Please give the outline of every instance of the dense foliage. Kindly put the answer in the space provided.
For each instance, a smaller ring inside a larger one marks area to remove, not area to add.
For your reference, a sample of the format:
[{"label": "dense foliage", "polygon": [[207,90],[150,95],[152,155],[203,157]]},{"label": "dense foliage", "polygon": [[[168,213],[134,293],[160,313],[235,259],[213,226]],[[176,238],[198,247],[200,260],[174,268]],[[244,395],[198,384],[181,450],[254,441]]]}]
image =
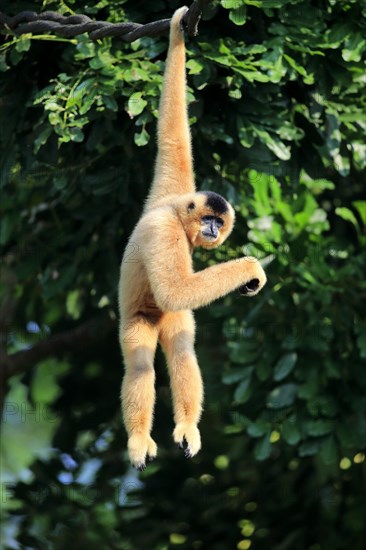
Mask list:
[{"label": "dense foliage", "polygon": [[[161,453],[142,475],[130,469],[125,451],[126,439],[120,420],[119,394],[122,366],[118,347],[116,290],[121,253],[140,212],[151,178],[155,149],[154,134],[167,38],[143,39],[128,45],[114,38],[92,43],[86,35],[67,40],[46,35],[3,36],[0,48],[1,240],[1,354],[4,393],[2,471],[3,548],[46,549],[183,549],[360,550],[366,547],[366,324],[364,314],[366,252],[365,149],[365,0],[215,0],[201,22],[199,37],[187,42],[189,99],[198,188],[216,190],[230,199],[237,211],[237,225],[229,244],[213,253],[195,253],[196,268],[245,253],[265,258],[269,282],[262,294],[250,301],[233,294],[196,314],[198,324],[197,347],[206,387],[206,404],[201,425],[204,449],[190,462],[173,446],[169,385],[161,353],[157,358],[157,404],[154,432]],[[11,16],[25,9],[52,9],[64,14],[83,13],[100,20],[145,22],[170,17],[179,1],[98,0],[3,0],[0,8]]]}]

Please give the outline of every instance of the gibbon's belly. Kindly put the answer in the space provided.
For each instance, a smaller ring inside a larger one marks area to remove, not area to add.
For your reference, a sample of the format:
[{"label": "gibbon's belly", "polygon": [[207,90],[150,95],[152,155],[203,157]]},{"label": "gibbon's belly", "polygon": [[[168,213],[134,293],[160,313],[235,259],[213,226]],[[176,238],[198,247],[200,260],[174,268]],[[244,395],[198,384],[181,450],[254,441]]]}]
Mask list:
[{"label": "gibbon's belly", "polygon": [[141,262],[134,263],[124,263],[122,266],[120,284],[120,299],[121,317],[125,319],[130,319],[135,316],[140,315],[150,322],[154,324],[158,322],[162,316],[162,312],[156,303],[150,287],[146,272]]}]

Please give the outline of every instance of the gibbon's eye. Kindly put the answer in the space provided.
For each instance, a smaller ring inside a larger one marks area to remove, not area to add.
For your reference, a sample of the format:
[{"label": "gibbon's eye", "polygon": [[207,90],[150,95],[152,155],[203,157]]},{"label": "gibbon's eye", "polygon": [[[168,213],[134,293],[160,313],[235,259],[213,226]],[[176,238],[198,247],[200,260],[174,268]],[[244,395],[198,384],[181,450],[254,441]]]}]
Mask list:
[{"label": "gibbon's eye", "polygon": [[224,221],[220,218],[215,216],[209,215],[201,217],[201,221],[205,224],[214,221],[216,222],[216,226],[217,228],[221,228],[224,224]]}]

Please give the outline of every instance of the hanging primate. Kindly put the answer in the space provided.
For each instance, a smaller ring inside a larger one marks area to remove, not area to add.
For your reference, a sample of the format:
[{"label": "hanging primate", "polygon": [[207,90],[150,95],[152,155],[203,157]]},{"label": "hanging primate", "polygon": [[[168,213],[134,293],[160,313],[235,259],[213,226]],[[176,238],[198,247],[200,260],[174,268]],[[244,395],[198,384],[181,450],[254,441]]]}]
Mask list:
[{"label": "hanging primate", "polygon": [[248,296],[257,295],[267,280],[259,261],[252,257],[244,257],[210,267],[195,273],[192,266],[192,248],[200,246],[210,250],[222,244],[233,229],[234,210],[223,197],[213,192],[196,192],[195,188],[186,98],[185,49],[182,19],[188,9],[184,7],[176,11],[171,20],[169,48],[159,109],[158,132],[158,152],[152,186],[142,215],[131,236],[122,261],[119,289],[120,323],[119,337],[125,365],[125,372],[122,385],[122,406],[125,426],[128,434],[128,450],[131,464],[143,470],[147,458],[152,459],[157,455],[157,445],[151,437],[155,391],[154,355],[159,340],[167,359],[174,407],[175,428],[173,434],[174,441],[181,446],[186,442],[185,454],[192,458],[201,448],[200,433],[197,426],[202,411],[203,385],[194,349],[195,325],[192,310],[205,306],[236,289]]}]

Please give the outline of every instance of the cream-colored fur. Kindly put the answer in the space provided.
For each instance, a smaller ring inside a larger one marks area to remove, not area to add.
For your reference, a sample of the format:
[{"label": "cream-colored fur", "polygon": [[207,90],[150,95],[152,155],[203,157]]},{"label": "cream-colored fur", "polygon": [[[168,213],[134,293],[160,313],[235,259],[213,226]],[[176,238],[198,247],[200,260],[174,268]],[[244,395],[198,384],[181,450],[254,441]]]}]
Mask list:
[{"label": "cream-colored fur", "polygon": [[[155,458],[158,449],[150,434],[152,425],[155,397],[153,361],[158,341],[162,345],[168,364],[173,399],[175,426],[173,438],[181,447],[186,440],[186,456],[194,456],[201,447],[200,434],[197,426],[202,411],[203,385],[194,349],[195,325],[192,310],[206,305],[236,289],[243,287],[248,295],[256,295],[266,282],[266,275],[256,258],[246,257],[213,266],[195,274],[190,253],[195,246],[213,248],[220,245],[231,232],[234,221],[234,210],[221,196],[221,208],[205,194],[195,192],[191,145],[186,100],[184,35],[181,29],[181,20],[188,8],[184,7],[176,10],[171,22],[170,41],[159,111],[158,134],[158,153],[153,181],[143,214],[132,234],[122,261],[119,289],[120,323],[119,337],[125,365],[121,396],[124,421],[128,436],[128,448],[131,464],[141,469],[145,467],[146,458]],[[202,234],[202,220],[203,216],[216,216],[223,224],[216,239],[209,240]],[[249,285],[255,280],[254,288]]]}]

